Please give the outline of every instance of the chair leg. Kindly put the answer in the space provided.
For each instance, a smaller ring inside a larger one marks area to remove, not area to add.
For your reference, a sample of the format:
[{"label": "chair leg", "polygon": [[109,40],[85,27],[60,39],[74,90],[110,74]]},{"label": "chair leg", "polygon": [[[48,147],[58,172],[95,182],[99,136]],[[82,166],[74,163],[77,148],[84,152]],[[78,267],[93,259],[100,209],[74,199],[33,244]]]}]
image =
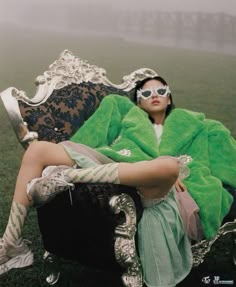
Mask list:
[{"label": "chair leg", "polygon": [[143,279],[141,265],[140,260],[137,254],[136,249],[135,243],[136,223],[136,210],[135,205],[132,199],[129,195],[123,193],[118,196],[113,196],[110,201],[110,205],[114,213],[124,212],[126,221],[122,224],[117,226],[115,230],[115,254],[117,262],[122,266],[126,268],[126,272],[122,276],[122,281],[125,287],[143,287]]},{"label": "chair leg", "polygon": [[44,264],[44,274],[46,274],[46,281],[50,286],[54,285],[59,281],[60,275],[60,260],[57,256],[52,254],[47,251],[46,250],[43,256]]}]

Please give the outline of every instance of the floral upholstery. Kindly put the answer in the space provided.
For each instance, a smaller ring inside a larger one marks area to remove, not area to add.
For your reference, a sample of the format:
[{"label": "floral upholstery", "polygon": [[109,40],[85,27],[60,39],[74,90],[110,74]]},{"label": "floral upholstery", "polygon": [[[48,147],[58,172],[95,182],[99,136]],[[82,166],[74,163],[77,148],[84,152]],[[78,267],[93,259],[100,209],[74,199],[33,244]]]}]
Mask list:
[{"label": "floral upholstery", "polygon": [[109,94],[116,94],[125,95],[131,98],[132,92],[127,93],[111,86],[106,86],[103,84],[95,84],[91,82],[78,84],[71,84],[59,90],[55,90],[45,102],[37,106],[30,106],[26,103],[22,101],[19,101],[20,108],[22,117],[27,124],[29,130],[38,132],[39,140],[45,140],[56,143],[61,141],[68,140],[73,134],[94,112],[103,98],[104,97]]}]

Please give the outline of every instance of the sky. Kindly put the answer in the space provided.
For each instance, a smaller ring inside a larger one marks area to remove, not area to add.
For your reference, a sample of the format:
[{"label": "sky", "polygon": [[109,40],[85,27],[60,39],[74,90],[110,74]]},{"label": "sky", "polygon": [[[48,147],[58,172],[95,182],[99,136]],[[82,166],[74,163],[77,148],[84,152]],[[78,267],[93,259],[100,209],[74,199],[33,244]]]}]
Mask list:
[{"label": "sky", "polygon": [[[29,4],[43,4],[46,10],[48,6],[53,5],[66,4],[64,5],[78,4],[76,5],[83,4],[92,5],[96,3],[104,4],[110,7],[116,7],[122,9],[149,9],[158,8],[159,10],[170,11],[197,11],[213,13],[222,12],[233,15],[236,15],[236,0],[163,0],[165,1],[157,0],[118,0],[120,1],[107,0],[45,0],[0,0],[0,17],[11,19],[11,17],[14,17],[16,11],[23,8],[27,10],[29,8]],[[37,11],[30,11],[35,13]]]}]

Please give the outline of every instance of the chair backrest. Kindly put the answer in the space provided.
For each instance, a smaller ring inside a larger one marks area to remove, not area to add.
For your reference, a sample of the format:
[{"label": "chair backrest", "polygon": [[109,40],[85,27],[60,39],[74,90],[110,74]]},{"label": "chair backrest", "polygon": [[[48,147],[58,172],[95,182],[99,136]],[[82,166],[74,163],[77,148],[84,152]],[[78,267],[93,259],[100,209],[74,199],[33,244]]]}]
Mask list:
[{"label": "chair backrest", "polygon": [[61,53],[59,58],[49,66],[49,70],[45,72],[36,79],[37,90],[35,96],[32,98],[27,97],[25,93],[14,88],[9,88],[1,93],[1,97],[8,113],[18,138],[25,148],[29,142],[35,139],[51,141],[52,142],[58,142],[69,139],[72,135],[95,111],[104,97],[109,94],[117,94],[127,96],[132,100],[134,88],[137,82],[147,77],[152,77],[157,75],[156,71],[146,68],[141,68],[124,77],[122,83],[117,85],[108,80],[105,70],[89,63],[75,56],[70,51],[66,50]]}]

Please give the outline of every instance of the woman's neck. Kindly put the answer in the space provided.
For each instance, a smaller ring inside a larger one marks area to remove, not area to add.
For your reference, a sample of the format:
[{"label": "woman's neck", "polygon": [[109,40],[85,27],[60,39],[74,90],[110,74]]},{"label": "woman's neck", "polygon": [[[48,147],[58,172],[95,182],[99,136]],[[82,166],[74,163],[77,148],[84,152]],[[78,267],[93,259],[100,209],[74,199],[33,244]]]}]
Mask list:
[{"label": "woman's neck", "polygon": [[162,124],[163,126],[166,117],[165,113],[160,113],[162,114],[157,113],[159,114],[150,115],[151,119],[152,117],[153,123],[158,124]]}]

